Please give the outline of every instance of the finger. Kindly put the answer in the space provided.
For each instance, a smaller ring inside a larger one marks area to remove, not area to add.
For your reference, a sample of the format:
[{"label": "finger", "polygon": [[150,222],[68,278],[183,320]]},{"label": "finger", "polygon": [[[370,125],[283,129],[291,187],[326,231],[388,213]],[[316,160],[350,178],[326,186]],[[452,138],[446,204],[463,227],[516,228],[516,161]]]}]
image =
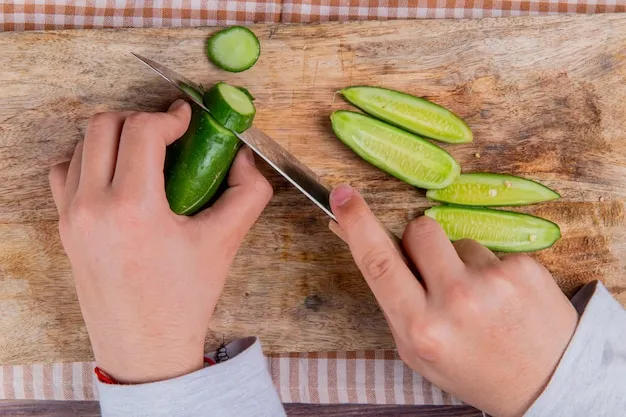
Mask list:
[{"label": "finger", "polygon": [[164,188],[163,168],[165,159],[166,147],[184,134],[190,122],[191,112],[189,104],[181,100],[176,100],[166,113],[134,113],[126,117],[122,130],[117,158],[117,162],[113,179],[113,187],[129,193],[137,193],[146,190],[151,191]]},{"label": "finger", "polygon": [[387,232],[372,213],[364,200],[356,191],[347,185],[341,185],[333,190],[331,194],[331,206],[340,227],[344,232],[356,263],[390,322],[401,327],[408,322],[409,318],[420,312],[424,305],[425,295],[422,287],[406,265]]},{"label": "finger", "polygon": [[52,193],[53,199],[59,214],[64,210],[65,204],[65,198],[64,200],[66,181],[70,162],[64,162],[59,164],[54,165],[50,170],[49,175],[49,181]]},{"label": "finger", "polygon": [[75,195],[79,185],[80,179],[80,175],[82,168],[83,140],[76,145],[73,156],[69,164],[65,186],[65,203],[69,202]]},{"label": "finger", "polygon": [[428,290],[436,291],[453,280],[461,276],[464,265],[455,250],[452,244],[439,224],[434,220],[427,217],[420,217],[411,222],[404,232],[403,239],[403,244],[408,255],[413,260],[425,283]]},{"label": "finger", "polygon": [[345,243],[348,244],[348,241],[347,236],[345,233],[338,224],[338,223],[333,220],[330,220],[328,226],[330,231],[338,237]]},{"label": "finger", "polygon": [[478,269],[486,267],[500,262],[499,258],[489,249],[475,241],[470,239],[463,239],[456,241],[453,245],[459,257],[467,266]]},{"label": "finger", "polygon": [[229,252],[233,255],[270,200],[273,193],[272,188],[268,181],[256,168],[252,152],[248,147],[244,147],[239,152],[232,165],[228,179],[229,187],[210,209],[204,211],[192,219],[191,226],[204,231],[204,235],[208,240],[212,236],[222,240],[228,247]]},{"label": "finger", "polygon": [[107,112],[97,114],[90,119],[85,136],[83,154],[84,167],[81,171],[81,183],[85,183],[89,186],[105,186],[109,185],[112,179],[115,168],[120,137],[124,121],[132,112]]}]

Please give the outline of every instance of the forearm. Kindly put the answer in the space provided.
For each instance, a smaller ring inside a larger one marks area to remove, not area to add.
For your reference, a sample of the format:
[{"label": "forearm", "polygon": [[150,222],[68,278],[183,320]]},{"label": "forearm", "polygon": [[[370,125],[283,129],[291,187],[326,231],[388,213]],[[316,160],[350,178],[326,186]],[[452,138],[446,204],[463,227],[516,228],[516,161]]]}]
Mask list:
[{"label": "forearm", "polygon": [[203,369],[181,377],[159,382],[135,385],[112,385],[99,383],[100,403],[103,417],[132,416],[148,416],[152,417],[167,416],[194,417],[203,415],[240,417],[249,416],[285,416],[284,410],[270,377],[260,343],[255,337],[236,341],[228,345],[230,360]]},{"label": "forearm", "polygon": [[608,292],[602,284],[595,282],[587,285],[571,299],[581,316],[575,333],[546,389],[525,414],[526,417],[550,416],[555,417],[578,415],[585,416],[619,416],[626,410],[626,312]]}]

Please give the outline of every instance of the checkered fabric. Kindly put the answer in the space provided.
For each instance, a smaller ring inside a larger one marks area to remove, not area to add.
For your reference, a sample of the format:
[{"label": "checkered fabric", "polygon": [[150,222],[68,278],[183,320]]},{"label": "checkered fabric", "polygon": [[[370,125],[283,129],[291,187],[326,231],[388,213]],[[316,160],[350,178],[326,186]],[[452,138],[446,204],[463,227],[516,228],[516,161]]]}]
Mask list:
[{"label": "checkered fabric", "polygon": [[260,23],[292,23],[334,21],[430,18],[475,18],[505,16],[538,15],[564,13],[605,13],[626,11],[626,0],[375,0],[258,0],[254,1],[238,0],[166,0],[160,1],[138,0],[97,0],[85,1],[39,0],[11,1],[1,0],[0,31],[11,31],[86,28],[215,26],[224,25]]}]

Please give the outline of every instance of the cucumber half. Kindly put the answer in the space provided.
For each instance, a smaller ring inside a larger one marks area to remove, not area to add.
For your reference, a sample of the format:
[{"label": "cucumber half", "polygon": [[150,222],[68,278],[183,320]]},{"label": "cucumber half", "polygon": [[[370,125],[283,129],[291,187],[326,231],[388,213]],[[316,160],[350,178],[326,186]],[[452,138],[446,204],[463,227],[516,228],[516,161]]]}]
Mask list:
[{"label": "cucumber half", "polygon": [[525,214],[498,210],[447,206],[436,206],[425,211],[425,215],[435,219],[443,228],[450,240],[454,241],[466,238],[474,240],[495,251],[506,252],[529,252],[547,248],[553,245],[561,236],[559,226],[553,222],[537,217]]},{"label": "cucumber half", "polygon": [[204,104],[218,122],[228,129],[240,133],[249,128],[252,124],[256,112],[255,107],[248,94],[237,87],[232,86],[226,83],[220,82],[209,89],[204,95]]},{"label": "cucumber half", "polygon": [[260,53],[260,42],[254,33],[246,27],[238,26],[233,26],[213,34],[208,40],[207,45],[207,54],[209,58],[214,64],[223,69],[230,72],[240,72],[249,69],[255,64],[259,57]]},{"label": "cucumber half", "polygon": [[559,194],[547,187],[537,182],[511,175],[488,173],[470,173],[461,175],[450,185],[443,189],[427,191],[427,197],[432,200],[445,203],[468,206],[514,206],[531,204],[553,200],[560,198]]},{"label": "cucumber half", "polygon": [[415,135],[360,113],[340,110],[335,112],[331,115],[332,127],[334,132],[340,140],[368,162],[388,173],[416,187],[434,189],[446,187],[456,179],[461,171],[457,162],[449,153],[435,145]]},{"label": "cucumber half", "polygon": [[450,111],[423,98],[416,97],[405,93],[378,87],[356,86],[346,88],[340,91],[346,100],[370,115],[404,129],[422,136],[449,143],[465,143],[472,142],[474,136],[468,125],[460,118]]}]

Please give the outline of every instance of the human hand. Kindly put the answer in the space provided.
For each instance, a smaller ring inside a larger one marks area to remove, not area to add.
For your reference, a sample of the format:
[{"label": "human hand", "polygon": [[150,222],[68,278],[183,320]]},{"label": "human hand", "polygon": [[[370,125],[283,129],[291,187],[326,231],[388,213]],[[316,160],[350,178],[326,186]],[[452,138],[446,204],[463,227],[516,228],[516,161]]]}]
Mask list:
[{"label": "human hand", "polygon": [[572,336],[578,320],[576,311],[545,268],[525,255],[511,255],[500,258],[478,243],[468,239],[451,244],[440,226],[432,219],[425,217],[418,218],[407,227],[403,236],[403,246],[423,278],[422,285],[404,263],[392,241],[373,215],[360,195],[350,187],[344,185],[336,188],[331,195],[331,205],[340,227],[339,234],[349,245],[355,261],[385,314],[402,360],[419,373],[439,387],[492,415],[506,417],[521,416],[541,393],[548,382]]},{"label": "human hand", "polygon": [[243,239],[272,196],[271,186],[255,167],[253,153],[247,148],[242,149],[234,161],[228,179],[229,187],[214,205],[193,217],[178,216],[171,211],[165,195],[163,170],[166,147],[184,133],[190,121],[190,105],[181,100],[172,104],[167,113],[104,113],[94,116],[89,122],[84,141],[78,144],[71,162],[54,166],[50,172],[50,185],[58,211],[61,240],[70,260],[82,311],[98,366],[120,382],[137,383],[168,379],[200,369],[203,365],[204,342],[209,322],[224,285],[228,270]]}]

